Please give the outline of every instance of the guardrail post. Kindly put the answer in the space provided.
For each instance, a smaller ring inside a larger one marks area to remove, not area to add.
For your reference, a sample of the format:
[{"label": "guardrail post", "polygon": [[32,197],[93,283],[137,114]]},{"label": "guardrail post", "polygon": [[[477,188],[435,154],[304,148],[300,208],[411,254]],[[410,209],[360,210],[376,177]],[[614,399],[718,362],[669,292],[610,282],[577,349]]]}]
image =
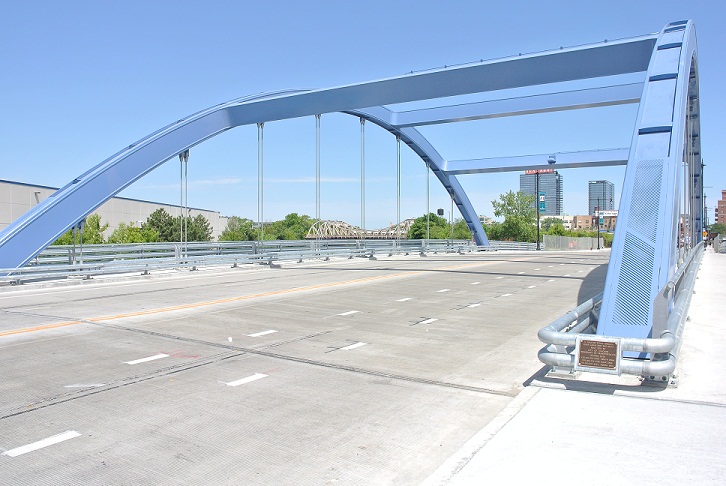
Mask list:
[{"label": "guardrail post", "polygon": [[660,336],[667,328],[670,306],[672,301],[671,296],[675,288],[674,282],[668,282],[660,292],[656,296],[653,303],[652,326],[652,336]]}]

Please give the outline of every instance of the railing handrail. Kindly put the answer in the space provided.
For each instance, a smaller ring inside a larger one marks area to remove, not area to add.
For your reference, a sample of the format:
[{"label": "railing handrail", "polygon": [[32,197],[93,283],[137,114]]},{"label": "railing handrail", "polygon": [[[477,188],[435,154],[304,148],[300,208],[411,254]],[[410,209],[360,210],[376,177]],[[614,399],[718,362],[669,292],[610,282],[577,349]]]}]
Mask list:
[{"label": "railing handrail", "polygon": [[[646,361],[622,358],[620,373],[648,376],[669,376],[674,372],[686,315],[690,301],[700,258],[703,253],[703,241],[689,251],[686,259],[657,295],[669,297],[671,291],[676,290],[677,294],[673,296],[673,309],[663,316],[654,312],[654,318],[661,317],[666,321],[657,326],[654,321],[655,338],[634,338],[588,335],[587,340],[617,341],[620,352],[627,351],[651,353],[651,359]],[[580,337],[596,323],[596,317],[593,313],[597,305],[601,303],[603,294],[600,293],[538,331],[538,337],[543,343],[561,347],[556,352],[548,346],[538,352],[539,360],[548,365],[574,370],[576,356],[570,353]],[[669,300],[665,306],[666,310],[670,305]],[[584,317],[583,321],[578,323],[579,319]]]},{"label": "railing handrail", "polygon": [[[45,278],[62,278],[72,276],[90,277],[103,274],[142,271],[146,273],[152,270],[172,268],[194,268],[198,266],[209,265],[256,263],[270,263],[281,260],[330,258],[335,257],[371,257],[375,254],[406,254],[414,252],[439,251],[473,251],[477,248],[470,240],[378,240],[373,243],[361,240],[267,240],[263,241],[221,242],[192,242],[185,248],[179,243],[150,243],[131,245],[93,245],[84,247],[82,260],[70,260],[69,253],[75,249],[71,246],[57,246],[49,248],[41,255],[36,264],[20,268],[0,269],[0,282],[20,283],[25,280]],[[76,256],[81,256],[80,248],[76,248]]]},{"label": "railing handrail", "polygon": [[536,249],[535,243],[492,241],[490,247],[478,247],[470,240],[395,239],[387,240],[349,239],[318,240],[300,240],[226,241],[179,243],[175,242],[140,243],[134,244],[94,244],[81,246],[57,245],[47,248],[25,267],[0,269],[0,282],[20,283],[26,280],[45,278],[63,278],[73,276],[90,277],[103,274],[142,271],[146,273],[152,270],[175,268],[193,268],[204,265],[257,263],[289,259],[305,259],[364,256],[371,257],[376,254],[399,254],[435,252],[458,252],[512,250],[519,251]]}]

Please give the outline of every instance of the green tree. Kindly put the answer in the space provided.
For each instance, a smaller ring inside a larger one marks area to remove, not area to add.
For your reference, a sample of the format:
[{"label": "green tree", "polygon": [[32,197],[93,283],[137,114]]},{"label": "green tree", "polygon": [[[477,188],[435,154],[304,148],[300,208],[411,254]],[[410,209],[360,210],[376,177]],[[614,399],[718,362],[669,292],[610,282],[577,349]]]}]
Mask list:
[{"label": "green tree", "polygon": [[514,193],[513,190],[499,196],[499,200],[492,201],[495,217],[504,217],[504,221],[501,225],[501,239],[505,240],[524,241],[534,242],[536,238],[536,228],[535,221],[536,213],[534,207],[534,196],[521,192]]},{"label": "green tree", "polygon": [[601,237],[603,238],[604,246],[605,247],[607,248],[612,247],[613,237],[614,239],[614,233],[601,233]]},{"label": "green tree", "polygon": [[159,241],[159,232],[149,226],[141,227],[136,227],[132,221],[131,223],[120,223],[118,228],[114,230],[106,242],[115,244],[136,243],[143,243]]},{"label": "green tree", "polygon": [[219,238],[220,241],[249,241],[257,239],[257,232],[254,227],[254,223],[249,219],[233,216],[228,219],[226,228],[221,234]]},{"label": "green tree", "polygon": [[468,240],[472,239],[472,234],[466,222],[462,219],[457,219],[454,224],[454,239],[461,240]]},{"label": "green tree", "polygon": [[534,224],[536,216],[534,205],[534,196],[520,191],[516,193],[510,190],[506,193],[499,196],[499,200],[492,201],[495,216],[504,218],[511,217],[521,218],[525,221]]},{"label": "green tree", "polygon": [[715,223],[709,226],[709,233],[717,233],[722,235],[726,234],[726,224],[722,223]]},{"label": "green tree", "polygon": [[[162,208],[159,208],[148,217],[146,222],[142,224],[141,229],[148,231],[155,230],[158,234],[158,241],[167,242],[178,242],[181,238],[181,231],[184,221],[181,216],[173,217]],[[199,214],[193,217],[186,218],[186,223],[187,241],[210,241],[212,234],[212,226],[203,215]]]},{"label": "green tree", "polygon": [[[430,239],[445,239],[450,238],[450,227],[446,219],[440,217],[433,213],[429,213],[429,235]],[[408,235],[408,239],[426,239],[426,235],[427,219],[425,214],[422,217],[416,218],[409,230]]]},{"label": "green tree", "polygon": [[163,208],[160,208],[155,211],[147,218],[146,222],[142,224],[141,229],[149,231],[156,231],[158,234],[158,241],[165,242],[173,242],[180,241],[180,221],[179,217],[175,218],[168,214]]},{"label": "green tree", "polygon": [[[187,241],[211,241],[213,231],[210,222],[201,214],[196,215],[196,216],[188,218],[186,223]],[[175,221],[179,221],[178,217]]]},{"label": "green tree", "polygon": [[545,232],[548,232],[552,226],[558,224],[563,226],[564,229],[564,222],[561,218],[556,218],[548,217],[541,220],[541,230]]},{"label": "green tree", "polygon": [[547,228],[546,233],[550,235],[563,236],[567,234],[567,230],[561,222],[557,222],[557,223],[551,225]]},{"label": "green tree", "polygon": [[[104,224],[101,224],[101,217],[97,214],[92,214],[85,219],[85,224],[82,233],[82,240],[83,244],[100,244],[104,243],[104,238],[103,234],[108,227],[108,223]],[[53,244],[56,245],[73,245],[73,234],[72,230],[69,230],[56,240]],[[80,240],[77,235],[77,240],[79,243]]]},{"label": "green tree", "polygon": [[266,224],[264,228],[264,240],[300,240],[304,239],[315,220],[306,215],[300,215],[297,213],[290,213],[282,220]]},{"label": "green tree", "polygon": [[504,238],[503,236],[502,223],[498,222],[494,222],[483,227],[487,235],[490,240],[503,240]]},{"label": "green tree", "polygon": [[[430,239],[449,239],[452,237],[451,226],[446,219],[433,213],[429,213],[429,235]],[[415,219],[409,230],[407,237],[410,239],[426,239],[426,214]],[[454,224],[454,239],[471,239],[472,235],[466,223],[463,219],[457,219]]]}]

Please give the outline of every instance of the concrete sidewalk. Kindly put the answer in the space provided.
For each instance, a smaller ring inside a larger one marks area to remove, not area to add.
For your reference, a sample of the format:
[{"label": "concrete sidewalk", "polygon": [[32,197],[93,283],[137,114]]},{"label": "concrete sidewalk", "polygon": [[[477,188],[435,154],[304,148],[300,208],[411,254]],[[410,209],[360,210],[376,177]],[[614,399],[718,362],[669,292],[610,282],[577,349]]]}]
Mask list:
[{"label": "concrete sidewalk", "polygon": [[724,484],[726,472],[726,360],[726,257],[707,247],[698,276],[677,368],[678,386],[665,389],[642,386],[636,379],[623,377],[608,384],[584,382],[591,377],[601,381],[602,375],[582,377],[572,383],[537,378],[514,399],[510,405],[431,475],[423,484],[453,486],[510,483],[562,484],[572,482],[579,484],[658,484],[662,485],[705,484]]}]

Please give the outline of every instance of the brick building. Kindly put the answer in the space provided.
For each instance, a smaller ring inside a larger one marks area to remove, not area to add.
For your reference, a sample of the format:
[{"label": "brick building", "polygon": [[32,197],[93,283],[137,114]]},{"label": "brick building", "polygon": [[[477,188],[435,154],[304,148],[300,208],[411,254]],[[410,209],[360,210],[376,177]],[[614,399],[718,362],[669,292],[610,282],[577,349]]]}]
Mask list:
[{"label": "brick building", "polygon": [[715,212],[715,222],[718,223],[726,224],[726,190],[722,190],[722,195],[721,199],[717,202],[717,206]]}]

